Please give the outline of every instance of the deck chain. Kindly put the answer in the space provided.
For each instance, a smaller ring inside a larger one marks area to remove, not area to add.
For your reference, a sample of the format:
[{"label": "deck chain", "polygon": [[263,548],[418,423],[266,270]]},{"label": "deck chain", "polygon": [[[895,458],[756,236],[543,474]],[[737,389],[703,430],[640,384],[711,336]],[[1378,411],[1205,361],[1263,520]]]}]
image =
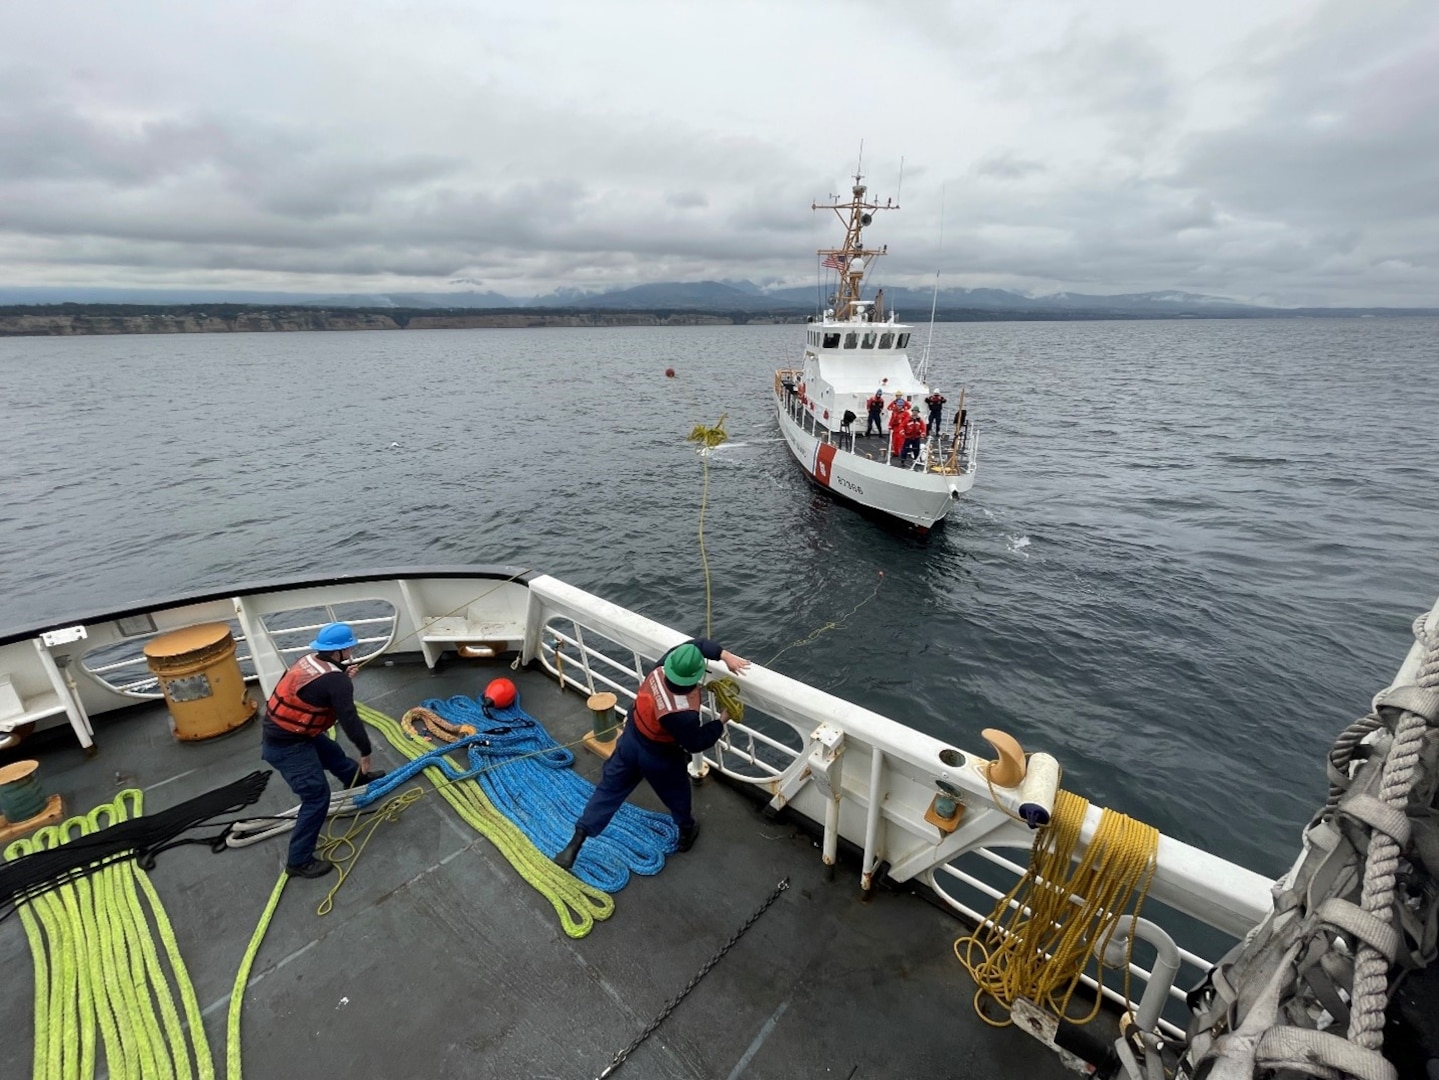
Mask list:
[{"label": "deck chain", "polygon": [[642,1032],[626,1047],[617,1053],[596,1080],[604,1080],[613,1075],[636,1049],[652,1035],[705,976],[790,886],[790,881],[788,877],[780,880],[766,899],[698,971],[678,994],[671,998]]}]

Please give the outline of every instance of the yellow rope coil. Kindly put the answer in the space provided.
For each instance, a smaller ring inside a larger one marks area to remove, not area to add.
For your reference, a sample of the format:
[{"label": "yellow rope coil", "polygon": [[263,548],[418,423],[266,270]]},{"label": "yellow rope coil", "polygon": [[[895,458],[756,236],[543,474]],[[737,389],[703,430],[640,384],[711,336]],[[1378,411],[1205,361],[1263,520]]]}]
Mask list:
[{"label": "yellow rope coil", "polygon": [[728,414],[721,414],[715,425],[711,426],[696,423],[686,441],[701,443],[706,449],[712,449],[726,442],[728,437],[723,425]]},{"label": "yellow rope coil", "polygon": [[[993,1026],[1007,1026],[1014,1001],[1021,997],[1073,1023],[1087,1023],[1097,1015],[1102,999],[1097,995],[1088,1015],[1073,1018],[1067,1014],[1071,997],[1091,960],[1096,965],[1095,978],[1102,983],[1103,963],[1094,955],[1110,942],[1118,918],[1133,902],[1133,915],[1138,918],[1155,871],[1159,833],[1153,827],[1105,809],[1097,832],[1076,866],[1073,859],[1089,802],[1062,789],[1057,795],[1052,822],[1036,836],[1027,873],[999,903],[981,928],[954,941],[954,952],[977,982],[974,1006],[980,1017]],[[985,1013],[985,998],[994,1000],[1007,1015],[997,1018]],[[1131,939],[1125,956],[1123,993],[1128,1001]]]},{"label": "yellow rope coil", "polygon": [[728,676],[710,681],[706,686],[713,696],[717,710],[728,711],[729,719],[738,722],[743,720],[745,708],[737,680]]}]

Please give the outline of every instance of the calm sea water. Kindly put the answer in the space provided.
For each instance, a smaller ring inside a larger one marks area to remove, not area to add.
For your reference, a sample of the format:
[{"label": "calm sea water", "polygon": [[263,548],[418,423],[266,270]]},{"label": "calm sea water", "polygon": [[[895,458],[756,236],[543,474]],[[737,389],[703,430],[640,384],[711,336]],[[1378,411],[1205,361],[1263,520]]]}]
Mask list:
[{"label": "calm sea water", "polygon": [[684,436],[723,414],[732,440],[711,458],[707,544],[714,582],[714,635],[759,662],[835,621],[841,624],[782,654],[775,666],[959,745],[980,751],[982,727],[998,726],[1064,762],[1067,787],[1267,873],[1279,872],[1324,791],[1322,755],[1333,735],[1387,682],[1410,643],[1409,621],[1439,594],[1439,477],[1433,451],[1434,402],[1439,399],[1439,320],[1365,320],[939,325],[932,374],[954,404],[963,381],[982,442],[974,494],[926,541],[894,531],[812,492],[785,451],[768,408],[772,369],[798,357],[801,327],[756,327],[0,339],[0,477],[0,627],[24,624],[193,589],[282,575],[412,565],[511,562],[547,571],[685,630],[704,629],[704,586],[696,534],[703,464]]}]

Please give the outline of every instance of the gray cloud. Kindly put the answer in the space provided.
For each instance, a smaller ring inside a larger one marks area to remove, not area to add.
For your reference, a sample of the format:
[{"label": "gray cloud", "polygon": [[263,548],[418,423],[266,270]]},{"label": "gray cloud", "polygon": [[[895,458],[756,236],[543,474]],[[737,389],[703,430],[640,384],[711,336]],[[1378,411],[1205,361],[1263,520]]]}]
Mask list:
[{"label": "gray cloud", "polygon": [[[463,278],[522,295],[561,285],[709,277],[802,282],[813,276],[813,249],[835,242],[833,215],[808,208],[841,186],[862,137],[872,193],[903,195],[904,213],[883,216],[869,237],[895,252],[881,266],[893,280],[919,283],[940,268],[965,284],[1104,292],[1175,288],[1296,303],[1439,303],[1439,15],[1431,5],[1294,7],[1288,15],[1234,10],[1166,28],[1118,3],[1077,10],[1056,3],[1047,22],[1027,23],[1007,8],[930,4],[896,13],[897,48],[873,51],[872,67],[843,80],[812,80],[799,63],[733,66],[731,45],[767,49],[716,13],[641,6],[606,23],[615,44],[601,57],[574,12],[552,18],[546,6],[499,24],[477,11],[440,24],[422,4],[401,27],[369,0],[359,0],[342,47],[321,45],[332,28],[324,12],[297,11],[278,31],[262,7],[248,24],[224,23],[236,46],[222,48],[217,14],[152,10],[138,0],[121,19],[102,5],[86,8],[99,28],[90,36],[20,12],[0,77],[0,284],[180,282],[369,292],[384,286],[439,289]],[[659,45],[674,35],[707,46],[682,62]],[[823,27],[819,9],[797,5],[773,16]],[[809,44],[822,57],[843,43],[823,33]]]}]

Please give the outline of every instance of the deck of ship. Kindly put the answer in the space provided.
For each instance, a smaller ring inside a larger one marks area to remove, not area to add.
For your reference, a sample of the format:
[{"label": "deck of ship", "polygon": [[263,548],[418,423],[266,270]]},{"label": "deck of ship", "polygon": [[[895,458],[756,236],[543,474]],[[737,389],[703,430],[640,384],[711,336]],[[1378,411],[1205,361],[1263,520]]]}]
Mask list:
[{"label": "deck of ship", "polygon": [[[691,853],[672,855],[658,876],[633,878],[616,896],[615,915],[578,941],[564,935],[553,908],[441,799],[431,794],[379,829],[327,916],[315,911],[334,878],[290,881],[252,971],[243,1011],[243,1065],[250,1077],[594,1077],[678,994],[785,877],[791,886],[618,1071],[618,1076],[695,1078],[894,1077],[1056,1078],[1070,1075],[1052,1053],[1019,1031],[986,1026],[972,1011],[973,983],[952,955],[951,943],[965,928],[948,913],[911,892],[881,888],[861,901],[855,860],[828,876],[813,839],[793,822],[765,817],[752,799],[721,782],[707,781],[695,791],[703,833]],[[258,723],[218,740],[181,745],[171,737],[162,705],[141,705],[97,721],[97,755],[86,759],[66,728],[34,739],[3,757],[37,757],[46,789],[63,794],[71,814],[109,800],[124,786],[144,788],[148,812],[160,810],[261,768]],[[217,1069],[223,1069],[226,1007],[240,959],[283,864],[285,841],[280,839],[217,854],[199,845],[164,852],[150,876],[166,906],[198,995]],[[493,661],[447,661],[436,671],[402,661],[361,673],[356,697],[393,717],[426,698],[476,692],[502,669]],[[28,1076],[33,1056],[33,973],[20,919],[0,922],[0,970],[6,973],[0,1005],[0,1077]],[[536,672],[519,672],[522,705],[563,744],[578,738],[591,722],[583,700]],[[275,776],[256,811],[275,811],[294,804],[288,788]],[[383,739],[375,739],[376,765],[394,769],[402,759]],[[600,760],[581,751],[575,767],[595,780]],[[642,784],[635,801],[660,808]]]}]

